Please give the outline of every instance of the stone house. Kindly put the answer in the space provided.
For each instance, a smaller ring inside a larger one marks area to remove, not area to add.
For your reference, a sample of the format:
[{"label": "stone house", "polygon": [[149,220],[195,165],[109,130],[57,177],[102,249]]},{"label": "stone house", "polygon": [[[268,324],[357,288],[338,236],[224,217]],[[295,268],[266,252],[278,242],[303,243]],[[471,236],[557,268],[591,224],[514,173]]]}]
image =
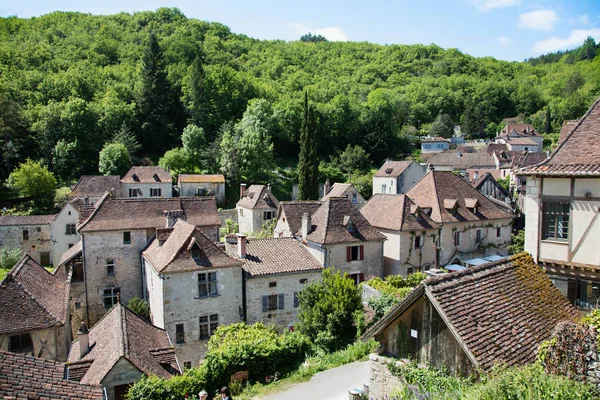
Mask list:
[{"label": "stone house", "polygon": [[463,176],[467,177],[467,171],[472,170],[476,170],[481,173],[485,170],[492,170],[496,169],[496,164],[492,156],[485,152],[479,151],[466,152],[461,149],[454,149],[432,154],[423,158],[425,158],[427,164],[432,166],[439,171],[453,171],[458,173]]},{"label": "stone house", "polygon": [[209,175],[187,174],[180,174],[178,177],[178,184],[177,184],[180,196],[184,197],[197,196],[215,196],[218,205],[225,203],[225,179],[223,175]]},{"label": "stone house", "polygon": [[301,235],[302,216],[307,213],[311,216],[323,203],[320,201],[281,201],[277,213],[277,222],[274,231],[274,237],[292,237]]},{"label": "stone house", "polygon": [[421,208],[405,195],[385,194],[375,194],[361,210],[362,214],[373,227],[386,237],[383,247],[384,251],[384,276],[391,275],[399,275],[406,276],[414,272],[426,271],[432,268],[438,268],[437,255],[437,245],[440,234],[441,225],[433,221]]},{"label": "stone house", "polygon": [[242,261],[230,257],[197,227],[179,219],[172,228],[158,228],[155,239],[142,254],[146,297],[150,306],[152,320],[155,325],[166,330],[175,340],[175,346],[178,358],[186,367],[197,366],[204,357],[208,340],[217,327],[243,321]]},{"label": "stone house", "polygon": [[89,385],[101,385],[106,394],[107,400],[123,400],[130,385],[136,382],[144,375],[168,378],[179,373],[180,369],[168,333],[146,321],[121,304],[117,302],[105,316],[89,331],[83,322],[78,334],[78,339],[72,342],[65,373],[68,379]]},{"label": "stone house", "polygon": [[83,268],[82,245],[81,240],[64,252],[58,264],[55,269],[54,274],[58,276],[69,276],[70,293],[69,310],[71,318],[71,328],[72,336],[75,336],[79,328],[81,321],[87,321],[87,308],[81,305],[85,306],[85,285]]},{"label": "stone house", "polygon": [[600,99],[598,99],[577,123],[568,125],[571,129],[551,155],[539,164],[521,169],[518,173],[526,182],[526,190],[524,203],[525,225],[525,250],[544,268],[560,291],[574,304],[583,307],[598,307],[600,296],[600,265],[597,248],[600,235],[600,221],[598,217],[600,208],[600,120]]},{"label": "stone house", "polygon": [[0,351],[0,397],[4,399],[27,399],[31,400],[52,399],[68,400],[72,399],[89,400],[105,400],[102,387],[98,385],[89,385],[69,380],[65,375],[65,364],[58,362],[30,356],[25,354],[20,354]]},{"label": "stone house", "polygon": [[120,184],[120,176],[83,175],[72,189],[71,193],[67,197],[68,201],[79,199],[86,202],[87,205],[93,205],[107,192],[113,191],[117,195],[121,193]]},{"label": "stone house", "polygon": [[448,150],[450,145],[450,140],[439,137],[425,137],[421,139],[421,152],[425,153],[442,152],[440,151]]},{"label": "stone house", "polygon": [[[198,227],[212,240],[217,241],[220,223],[216,208],[216,203],[213,197],[139,199],[117,199],[107,193],[98,203],[92,214],[77,228],[81,236],[84,283],[84,292],[80,298],[72,296],[72,301],[84,308],[86,315],[85,323],[92,326],[109,309],[116,303],[119,296],[125,304],[134,296],[143,297],[141,254],[155,235],[157,228],[171,227],[178,218],[186,220],[191,224]],[[73,321],[77,324],[82,321]]]},{"label": "stone house", "polygon": [[514,124],[508,123],[502,130],[494,140],[495,143],[500,144],[507,144],[508,150],[515,151],[523,151],[537,153],[541,153],[543,148],[543,136],[535,130],[535,128],[530,124]]},{"label": "stone house", "polygon": [[53,275],[47,271],[28,255],[24,255],[0,283],[0,350],[26,354],[51,360],[66,361],[71,338],[71,332],[69,308],[69,290],[68,277],[63,275]]},{"label": "stone house", "polygon": [[227,237],[226,244],[227,253],[243,262],[244,308],[245,321],[249,324],[261,322],[267,325],[276,325],[280,331],[284,329],[293,329],[298,313],[299,304],[297,294],[311,281],[320,280],[323,268],[319,263],[302,244],[293,238],[246,239],[243,234]]},{"label": "stone house", "polygon": [[506,190],[499,184],[491,173],[485,173],[484,175],[479,177],[479,179],[474,180],[471,182],[472,186],[482,194],[487,197],[491,197],[503,202],[510,204],[511,200],[511,194]]},{"label": "stone house", "polygon": [[63,253],[66,251],[76,243],[80,241],[80,236],[76,228],[79,218],[79,210],[77,206],[80,201],[78,200],[73,200],[66,203],[59,213],[54,218],[50,223],[50,237],[51,245],[52,263],[55,267],[58,266]]},{"label": "stone house", "polygon": [[12,249],[17,248],[21,249],[23,254],[27,254],[38,263],[42,265],[52,265],[52,246],[50,224],[54,219],[56,215],[42,215],[16,216],[8,215],[6,216],[0,216],[0,248]]},{"label": "stone house", "polygon": [[516,366],[532,363],[536,360],[538,345],[549,338],[556,324],[564,320],[572,321],[581,318],[579,314],[566,300],[559,291],[526,253],[517,255],[457,272],[428,278],[418,286],[399,304],[395,306],[363,336],[363,340],[375,339],[380,342],[383,354],[401,358],[411,358],[422,364],[447,367],[451,374],[464,376],[477,375],[479,370],[488,371],[498,364]]},{"label": "stone house", "polygon": [[243,233],[257,233],[261,231],[263,224],[270,221],[275,218],[279,202],[272,193],[270,189],[270,185],[251,185],[246,191],[244,183],[242,184],[240,190],[241,197],[236,206],[238,217],[239,231]]},{"label": "stone house", "polygon": [[120,192],[122,198],[135,198],[139,197],[146,198],[172,198],[172,188],[173,184],[171,174],[161,167],[155,166],[135,166],[130,169],[120,181]]},{"label": "stone house", "polygon": [[400,194],[404,193],[425,175],[425,167],[413,161],[386,161],[380,169],[376,173],[373,178],[373,194],[379,193]]},{"label": "stone house", "polygon": [[331,197],[344,197],[346,198],[359,209],[367,202],[364,198],[352,184],[334,183],[330,190],[326,193],[322,199],[324,201]]}]

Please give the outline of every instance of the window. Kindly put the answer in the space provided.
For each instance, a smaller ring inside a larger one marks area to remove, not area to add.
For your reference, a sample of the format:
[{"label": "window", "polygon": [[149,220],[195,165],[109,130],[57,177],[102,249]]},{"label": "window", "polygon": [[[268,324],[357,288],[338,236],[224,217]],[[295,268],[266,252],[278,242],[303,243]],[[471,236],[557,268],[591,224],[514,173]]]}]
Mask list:
[{"label": "window", "polygon": [[262,306],[263,312],[265,312],[280,309],[284,309],[284,293],[278,294],[268,295],[262,296]]},{"label": "window", "polygon": [[22,236],[23,240],[29,240],[29,231],[26,229],[25,228],[22,232]]},{"label": "window", "polygon": [[276,294],[274,295],[269,295],[268,298],[268,306],[267,310],[275,310],[277,309],[278,299],[278,295]]},{"label": "window", "polygon": [[294,308],[298,308],[299,307],[299,303],[298,292],[294,292]]},{"label": "window", "polygon": [[184,324],[176,324],[176,335],[175,333],[176,340],[176,344],[183,344],[185,343],[185,339]]},{"label": "window", "polygon": [[160,197],[161,195],[161,188],[151,188],[150,191],[150,196],[153,197]]},{"label": "window", "polygon": [[264,214],[264,220],[269,220],[273,219],[274,213],[273,211],[265,211]]},{"label": "window", "polygon": [[184,370],[187,370],[192,368],[192,364],[191,361],[185,361],[184,364]]},{"label": "window", "polygon": [[364,247],[365,246],[362,245],[358,246],[348,246],[347,249],[347,260],[348,262],[358,260],[364,260]]},{"label": "window", "polygon": [[9,342],[9,352],[25,352],[33,350],[33,344],[32,339],[30,333],[26,333],[22,334],[12,335],[11,334]]},{"label": "window", "polygon": [[408,267],[407,270],[407,275],[411,275],[412,274],[414,270],[413,267]]},{"label": "window", "polygon": [[386,193],[387,191],[387,186],[384,184],[382,184],[381,194],[382,193]]},{"label": "window", "polygon": [[305,284],[307,283],[307,279],[305,278],[301,279],[300,279],[299,283],[301,284]]},{"label": "window", "polygon": [[357,197],[357,193],[352,193],[352,204],[357,204],[358,200]]},{"label": "window", "polygon": [[113,258],[107,258],[106,261],[106,274],[110,276],[114,276],[115,272],[115,263]]},{"label": "window", "polygon": [[356,285],[357,285],[364,281],[364,274],[362,273],[352,273],[354,274],[349,274],[348,277],[353,280]]},{"label": "window", "polygon": [[201,250],[197,244],[192,245],[191,254],[192,259],[197,260],[199,260],[201,255]]},{"label": "window", "polygon": [[453,238],[454,246],[457,247],[461,245],[461,232],[456,231],[454,232],[453,233]]},{"label": "window", "polygon": [[50,257],[50,253],[48,252],[40,252],[40,263],[42,266],[49,265],[51,264]]},{"label": "window", "polygon": [[206,339],[210,337],[214,333],[218,327],[218,314],[213,314],[209,316],[203,316],[199,317],[200,334],[199,337],[201,339]]},{"label": "window", "polygon": [[202,273],[198,274],[198,287],[199,297],[217,296],[217,279],[216,272],[212,272],[208,273]]},{"label": "window", "polygon": [[66,223],[66,235],[72,235],[76,234],[76,224],[72,223],[68,223],[67,225]]},{"label": "window", "polygon": [[570,211],[570,202],[543,202],[543,234],[542,239],[549,239],[568,240],[568,230]]},{"label": "window", "polygon": [[482,240],[482,231],[481,229],[477,229],[476,231],[475,240],[476,243],[480,243]]},{"label": "window", "polygon": [[275,287],[277,286],[277,282],[275,281],[271,282],[269,282],[269,287]]},{"label": "window", "polygon": [[244,215],[243,210],[244,209],[240,208],[239,213],[240,217],[243,217]]},{"label": "window", "polygon": [[414,248],[417,249],[421,248],[423,244],[423,237],[421,236],[415,236],[414,239]]},{"label": "window", "polygon": [[82,282],[84,281],[83,270],[83,265],[80,263],[76,263],[78,264],[74,264],[72,268],[73,272],[72,273],[71,282]]},{"label": "window", "polygon": [[129,191],[129,197],[131,198],[138,197],[138,189],[136,188],[130,188]]},{"label": "window", "polygon": [[103,298],[104,308],[110,308],[116,304],[119,300],[120,292],[120,288],[107,288],[109,289],[104,289],[103,294]]},{"label": "window", "polygon": [[131,244],[131,232],[127,231],[123,232],[123,244]]},{"label": "window", "polygon": [[498,237],[498,238],[502,236],[502,227],[497,227],[496,230],[496,237]]}]

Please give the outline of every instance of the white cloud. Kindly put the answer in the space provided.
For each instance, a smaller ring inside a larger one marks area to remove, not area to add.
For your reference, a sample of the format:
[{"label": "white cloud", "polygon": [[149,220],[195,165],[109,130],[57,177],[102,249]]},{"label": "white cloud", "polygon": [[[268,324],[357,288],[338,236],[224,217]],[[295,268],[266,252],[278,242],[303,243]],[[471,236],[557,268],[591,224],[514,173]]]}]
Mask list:
[{"label": "white cloud", "polygon": [[290,23],[290,26],[295,30],[297,35],[303,35],[310,32],[315,35],[322,35],[330,41],[348,41],[347,37],[343,31],[340,27],[332,27],[314,28],[310,28],[304,25],[296,23]]},{"label": "white cloud", "polygon": [[524,28],[538,30],[546,32],[553,30],[555,25],[559,20],[558,16],[554,11],[550,10],[538,10],[535,11],[519,15],[519,21],[518,26]]},{"label": "white cloud", "polygon": [[512,39],[508,37],[504,36],[501,36],[497,38],[497,40],[500,44],[504,45],[508,45],[512,43]]},{"label": "white cloud", "polygon": [[590,25],[590,21],[588,16],[586,13],[578,18],[581,23],[585,25]]},{"label": "white cloud", "polygon": [[471,2],[476,8],[477,6],[478,11],[482,12],[497,8],[502,8],[514,6],[521,4],[521,0],[471,0]]},{"label": "white cloud", "polygon": [[600,40],[600,28],[595,28],[591,29],[580,29],[572,30],[570,36],[567,38],[552,37],[546,40],[536,42],[533,47],[533,51],[540,54],[577,47],[583,44],[583,43],[587,38],[589,36],[593,37],[596,41]]}]

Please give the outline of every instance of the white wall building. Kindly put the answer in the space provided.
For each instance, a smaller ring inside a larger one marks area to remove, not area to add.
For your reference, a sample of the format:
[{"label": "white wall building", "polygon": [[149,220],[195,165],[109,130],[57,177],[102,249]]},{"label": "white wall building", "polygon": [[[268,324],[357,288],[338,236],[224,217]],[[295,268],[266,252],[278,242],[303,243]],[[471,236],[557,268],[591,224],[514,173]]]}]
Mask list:
[{"label": "white wall building", "polygon": [[242,183],[240,191],[241,197],[236,206],[238,216],[239,232],[251,234],[260,232],[264,224],[276,218],[276,213],[279,206],[279,202],[272,193],[269,186],[261,185],[251,185],[247,190]]},{"label": "white wall building", "polygon": [[413,161],[386,161],[373,177],[373,194],[379,193],[398,194],[404,193],[408,190],[425,175],[425,167]]},{"label": "white wall building", "polygon": [[135,166],[130,169],[120,181],[121,198],[168,198],[172,197],[172,175],[161,167],[153,166]]},{"label": "white wall building", "polygon": [[80,241],[80,236],[76,229],[76,227],[79,217],[79,212],[76,206],[77,201],[65,203],[66,204],[50,223],[50,230],[52,254],[52,262],[55,267],[57,267],[64,252]]}]

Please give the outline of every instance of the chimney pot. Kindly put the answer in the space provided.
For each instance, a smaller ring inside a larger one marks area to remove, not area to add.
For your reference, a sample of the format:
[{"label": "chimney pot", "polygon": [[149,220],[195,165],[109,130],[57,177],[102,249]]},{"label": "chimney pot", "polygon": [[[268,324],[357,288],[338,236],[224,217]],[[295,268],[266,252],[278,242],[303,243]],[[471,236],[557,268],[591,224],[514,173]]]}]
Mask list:
[{"label": "chimney pot", "polygon": [[245,190],[246,192],[246,185],[245,183],[241,183],[240,186],[240,200],[244,195]]},{"label": "chimney pot", "polygon": [[246,243],[247,245],[246,235],[245,235],[241,233],[237,233],[236,235],[237,239],[237,245],[238,257],[244,259],[242,258],[246,258]]},{"label": "chimney pot", "polygon": [[89,332],[85,324],[85,322],[81,322],[80,327],[78,332],[79,344],[80,355],[80,359],[84,357],[89,351],[90,350],[89,345]]},{"label": "chimney pot", "polygon": [[271,184],[269,184],[271,183],[267,184],[267,190],[270,194],[271,190]]},{"label": "chimney pot", "polygon": [[328,194],[330,192],[331,188],[331,184],[329,178],[327,178],[324,185],[324,196]]}]

